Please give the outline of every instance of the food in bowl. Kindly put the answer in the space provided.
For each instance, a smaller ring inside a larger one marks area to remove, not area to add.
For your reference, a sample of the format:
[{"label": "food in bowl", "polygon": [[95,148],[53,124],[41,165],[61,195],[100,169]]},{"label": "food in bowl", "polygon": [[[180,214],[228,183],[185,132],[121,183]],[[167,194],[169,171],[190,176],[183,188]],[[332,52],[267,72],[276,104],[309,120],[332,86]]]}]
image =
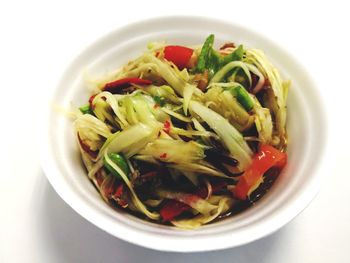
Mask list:
[{"label": "food in bowl", "polygon": [[81,107],[74,124],[82,159],[91,180],[105,201],[114,206],[156,223],[167,224],[186,229],[192,229],[236,214],[252,205],[266,193],[287,162],[286,103],[290,82],[282,80],[278,71],[261,50],[248,48],[228,42],[218,49],[214,48],[214,35],[210,35],[201,46],[191,47],[152,42],[143,54],[112,74],[93,82],[94,91],[87,104]]}]

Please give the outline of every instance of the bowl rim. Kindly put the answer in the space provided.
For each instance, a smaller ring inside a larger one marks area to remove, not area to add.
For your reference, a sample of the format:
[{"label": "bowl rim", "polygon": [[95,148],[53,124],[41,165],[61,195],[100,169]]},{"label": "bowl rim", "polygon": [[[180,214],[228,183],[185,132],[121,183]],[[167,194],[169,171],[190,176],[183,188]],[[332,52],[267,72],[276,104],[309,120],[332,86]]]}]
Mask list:
[{"label": "bowl rim", "polygon": [[[45,120],[40,130],[41,138],[44,138],[40,146],[40,156],[42,167],[47,178],[54,189],[63,200],[84,218],[104,231],[125,241],[145,247],[157,250],[179,252],[195,252],[216,250],[243,245],[261,238],[276,231],[293,219],[309,204],[319,191],[323,176],[316,176],[316,174],[321,174],[321,168],[328,146],[328,132],[326,111],[320,107],[324,139],[323,151],[320,154],[320,159],[316,170],[301,194],[299,198],[295,199],[293,205],[287,206],[275,212],[272,218],[270,217],[262,222],[258,222],[248,228],[241,229],[235,232],[235,238],[231,237],[233,233],[225,233],[194,236],[190,234],[182,235],[174,235],[170,238],[159,233],[154,233],[144,232],[129,225],[112,222],[102,214],[96,213],[95,208],[85,202],[81,202],[76,195],[62,177],[54,161],[51,157],[51,150],[47,124]],[[220,26],[235,27],[247,32],[266,42],[270,45],[277,47],[280,51],[299,66],[308,78],[308,82],[312,84],[311,88],[317,90],[317,86],[309,73],[302,65],[298,59],[287,51],[282,48],[278,43],[257,32],[238,23],[233,23],[218,19],[209,18],[201,16],[159,16],[161,17],[151,18],[134,22],[116,29],[105,35],[99,38],[89,45],[75,58],[71,62],[67,67],[56,87],[52,89],[51,93],[47,101],[52,101],[52,96],[75,62],[82,56],[90,51],[97,45],[107,40],[112,36],[142,26],[175,21],[184,20],[191,22],[212,22]],[[319,95],[315,99],[319,105],[327,105],[323,102],[323,98]],[[43,119],[48,119],[50,112],[49,108],[43,112]]]}]

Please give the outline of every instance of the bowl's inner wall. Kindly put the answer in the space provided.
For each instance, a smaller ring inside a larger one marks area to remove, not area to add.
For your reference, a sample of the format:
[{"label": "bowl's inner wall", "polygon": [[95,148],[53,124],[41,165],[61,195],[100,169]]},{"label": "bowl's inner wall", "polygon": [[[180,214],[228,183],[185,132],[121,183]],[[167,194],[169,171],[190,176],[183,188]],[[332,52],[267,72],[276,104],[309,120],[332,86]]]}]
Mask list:
[{"label": "bowl's inner wall", "polygon": [[[267,195],[252,208],[234,217],[206,226],[196,232],[189,232],[145,222],[126,213],[118,213],[103,201],[87,177],[86,171],[81,162],[71,120],[53,110],[50,115],[50,136],[52,156],[65,184],[69,186],[72,197],[77,198],[92,210],[96,210],[111,224],[124,224],[140,230],[155,233],[184,236],[190,236],[214,233],[238,229],[243,229],[258,222],[264,222],[264,219],[287,208],[303,194],[304,186],[313,179],[313,170],[318,160],[317,146],[322,148],[323,133],[322,129],[323,121],[319,115],[320,106],[318,103],[316,91],[312,89],[312,84],[305,73],[298,66],[292,58],[285,54],[277,47],[265,39],[261,38],[250,32],[238,27],[227,26],[216,28],[208,24],[205,31],[202,30],[202,24],[198,24],[198,31],[188,31],[184,23],[182,30],[165,29],[152,32],[152,27],[140,27],[137,33],[131,35],[126,30],[108,36],[91,47],[75,60],[64,76],[54,96],[54,103],[68,108],[72,105],[77,107],[86,103],[90,95],[83,76],[86,71],[91,78],[113,71],[139,55],[145,50],[149,41],[166,41],[171,44],[192,45],[202,44],[207,35],[213,31],[216,35],[216,46],[218,47],[227,41],[231,41],[251,47],[262,48],[281,73],[285,79],[291,78],[292,82],[288,100],[288,131],[289,135],[288,158],[288,165]],[[316,131],[314,127],[320,127]]]}]

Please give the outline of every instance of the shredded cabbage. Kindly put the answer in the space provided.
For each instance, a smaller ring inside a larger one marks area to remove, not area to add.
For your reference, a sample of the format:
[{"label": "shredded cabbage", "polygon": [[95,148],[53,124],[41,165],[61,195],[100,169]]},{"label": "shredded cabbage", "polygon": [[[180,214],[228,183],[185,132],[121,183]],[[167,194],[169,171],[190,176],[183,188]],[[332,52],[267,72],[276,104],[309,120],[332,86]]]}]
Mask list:
[{"label": "shredded cabbage", "polygon": [[271,115],[270,112],[268,108],[264,108],[260,105],[259,101],[255,98],[254,97],[255,102],[255,106],[254,110],[256,115],[255,122],[256,128],[259,135],[259,141],[265,144],[269,144],[272,140],[273,126]]},{"label": "shredded cabbage", "polygon": [[233,199],[228,197],[222,197],[212,196],[207,202],[217,204],[214,209],[211,210],[210,213],[202,214],[190,219],[174,220],[171,221],[172,224],[180,228],[185,229],[195,229],[216,219],[219,215],[224,213],[228,211],[231,207],[233,203]]},{"label": "shredded cabbage", "polygon": [[[252,126],[254,122],[254,117],[249,114],[237,100],[232,94],[229,90],[226,90],[219,86],[218,87],[214,83],[204,96],[209,108],[213,110],[229,120],[229,121],[234,127],[240,131],[244,131]],[[241,84],[235,83],[226,83],[231,85],[226,86],[231,88]]]},{"label": "shredded cabbage", "polygon": [[174,163],[191,163],[200,160],[204,158],[204,149],[203,145],[201,145],[193,141],[186,142],[177,140],[167,139],[157,139],[149,144],[143,149],[138,152],[142,155],[150,155],[155,159],[159,160],[163,162]]},{"label": "shredded cabbage", "polygon": [[245,75],[248,77],[249,83],[250,84],[252,83],[251,74],[250,76],[248,65],[247,67],[246,63],[239,61],[233,61],[227,64],[218,71],[213,77],[210,82],[211,83],[216,83],[222,81],[227,74],[235,68],[239,67],[240,68],[244,71]]},{"label": "shredded cabbage", "polygon": [[284,82],[281,77],[278,71],[269,61],[266,56],[261,50],[255,49],[248,49],[246,53],[246,61],[251,63],[255,65],[264,76],[269,80],[271,87],[266,93],[266,99],[265,101],[266,107],[270,109],[275,117],[275,123],[274,131],[279,139],[277,145],[282,147],[286,142],[286,107],[286,100],[289,86],[291,82]]},{"label": "shredded cabbage", "polygon": [[225,146],[230,152],[239,162],[239,166],[243,171],[251,162],[252,151],[251,150],[245,141],[241,133],[234,128],[226,119],[217,113],[209,109],[198,102],[192,101],[190,105],[190,109],[208,124],[218,135],[222,141]]},{"label": "shredded cabbage", "polygon": [[145,147],[148,143],[156,138],[157,131],[146,125],[140,123],[122,131],[115,135],[113,139],[106,148],[106,152],[110,153],[113,152],[117,153],[121,152],[127,156],[127,157],[131,157]]}]

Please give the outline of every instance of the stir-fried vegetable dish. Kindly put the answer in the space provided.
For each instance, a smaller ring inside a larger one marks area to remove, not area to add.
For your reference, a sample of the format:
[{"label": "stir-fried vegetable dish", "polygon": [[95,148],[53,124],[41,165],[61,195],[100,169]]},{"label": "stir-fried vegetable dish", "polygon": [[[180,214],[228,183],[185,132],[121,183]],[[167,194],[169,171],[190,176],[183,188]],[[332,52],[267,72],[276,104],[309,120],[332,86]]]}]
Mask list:
[{"label": "stir-fried vegetable dish", "polygon": [[286,103],[290,81],[283,81],[278,71],[267,58],[263,51],[228,42],[220,48],[214,48],[214,35],[209,35],[203,45],[190,47],[154,42],[150,43],[143,54],[111,74],[89,82],[94,88],[94,92],[76,115],[74,125],[82,159],[91,180],[105,201],[113,206],[150,221],[186,229],[193,229],[228,216],[236,214],[253,204],[266,193],[287,162]]}]

